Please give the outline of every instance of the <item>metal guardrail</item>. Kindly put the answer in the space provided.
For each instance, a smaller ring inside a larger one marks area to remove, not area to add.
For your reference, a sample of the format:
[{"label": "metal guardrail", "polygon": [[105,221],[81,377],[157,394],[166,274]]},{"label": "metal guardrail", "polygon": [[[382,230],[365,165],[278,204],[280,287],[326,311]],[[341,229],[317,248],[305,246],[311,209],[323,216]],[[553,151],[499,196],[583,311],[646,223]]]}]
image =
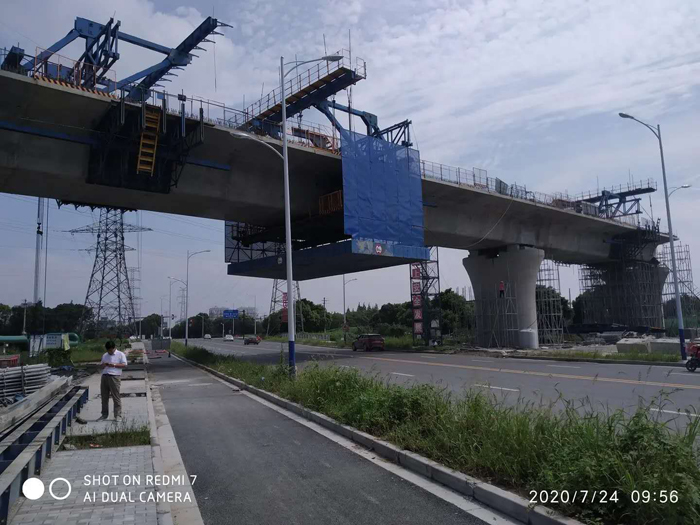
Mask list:
[{"label": "metal guardrail", "polygon": [[[572,196],[567,193],[558,193],[550,194],[527,190],[525,186],[505,183],[499,179],[487,176],[487,171],[479,168],[468,169],[451,166],[421,159],[421,174],[423,178],[469,186],[479,190],[491,193],[496,193],[522,201],[539,204],[559,209],[571,211],[584,215],[591,215],[587,209],[578,204],[579,197]],[[628,216],[609,219],[596,215],[594,217],[634,226],[645,227],[651,227],[651,222],[645,218],[636,216]]]},{"label": "metal guardrail", "polygon": [[587,199],[601,196],[602,191],[607,191],[611,193],[616,194],[649,188],[653,188],[655,191],[658,187],[656,181],[650,178],[649,179],[625,183],[609,187],[605,187],[595,192],[590,191],[577,194],[575,198],[577,200]]},{"label": "metal guardrail", "polygon": [[7,525],[9,513],[15,501],[20,497],[22,484],[30,477],[39,475],[46,458],[50,458],[55,450],[59,447],[69,427],[88,399],[88,387],[74,387],[53,404],[49,403],[38,410],[23,423],[4,436],[0,442],[0,525]]},{"label": "metal guardrail", "polygon": [[[349,51],[344,48],[333,54],[343,56],[339,61],[333,62],[318,62],[295,76],[284,82],[284,92],[287,98],[300,92],[314,83],[322,79],[327,77],[332,73],[340,69],[347,69],[353,71],[362,78],[366,78],[366,64],[364,60],[358,57],[355,58],[354,65]],[[245,112],[249,119],[255,118],[259,115],[281,103],[282,99],[282,92],[281,87],[277,87],[263,97],[246,108]]]}]

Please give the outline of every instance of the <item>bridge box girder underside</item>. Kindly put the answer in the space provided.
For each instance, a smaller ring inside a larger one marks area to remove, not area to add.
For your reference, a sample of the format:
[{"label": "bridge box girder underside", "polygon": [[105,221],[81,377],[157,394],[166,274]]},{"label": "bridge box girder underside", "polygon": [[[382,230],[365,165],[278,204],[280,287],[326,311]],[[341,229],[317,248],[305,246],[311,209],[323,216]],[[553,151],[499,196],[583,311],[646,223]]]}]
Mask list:
[{"label": "bridge box girder underside", "polygon": [[[395,244],[381,243],[363,239],[354,239],[292,252],[293,253],[293,274],[295,280],[305,280],[403,265],[429,259],[429,249]],[[286,279],[286,260],[284,252],[277,256],[270,256],[258,259],[228,264],[228,275],[282,279]]]}]

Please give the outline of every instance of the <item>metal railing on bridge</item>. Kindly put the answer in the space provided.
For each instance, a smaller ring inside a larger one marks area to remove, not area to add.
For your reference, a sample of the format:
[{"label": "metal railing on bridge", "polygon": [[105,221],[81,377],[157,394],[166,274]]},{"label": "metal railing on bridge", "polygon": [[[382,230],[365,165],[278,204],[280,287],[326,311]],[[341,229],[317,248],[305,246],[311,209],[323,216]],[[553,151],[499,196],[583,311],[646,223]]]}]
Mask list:
[{"label": "metal railing on bridge", "polygon": [[[304,71],[284,82],[284,93],[288,99],[313,87],[315,83],[320,82],[329,77],[335,72],[343,69],[354,72],[362,78],[366,78],[366,64],[364,60],[358,57],[353,60],[349,51],[342,49],[333,55],[342,56],[340,60],[333,62],[325,61],[316,63]],[[277,87],[245,109],[246,122],[255,118],[263,117],[277,106],[281,106],[282,95],[281,87]]]},{"label": "metal railing on bridge", "polygon": [[[524,186],[506,183],[500,179],[487,176],[487,171],[479,168],[470,169],[451,166],[421,159],[421,173],[423,178],[456,184],[460,186],[466,185],[485,192],[496,193],[519,200],[570,211],[600,218],[596,206],[584,206],[579,197],[572,196],[567,193],[558,193],[550,194],[529,190]],[[622,216],[609,220],[633,226],[650,227],[652,223],[645,218],[637,216]]]},{"label": "metal railing on bridge", "polygon": [[[528,190],[525,186],[506,183],[500,179],[487,176],[487,171],[479,168],[468,169],[422,160],[421,165],[421,174],[423,178],[472,187],[479,190],[499,194],[520,200],[601,218],[592,206],[585,206],[579,201],[596,195],[590,192],[572,196],[567,193],[550,194]],[[242,110],[228,106],[224,103],[197,96],[187,96],[151,89],[143,102],[160,107],[165,98],[168,113],[180,116],[183,110],[187,118],[199,120],[201,109],[202,119],[209,124],[235,129],[245,128],[258,115],[282,101],[279,87],[262,99]],[[340,141],[335,128],[298,119],[289,119],[296,124],[287,125],[287,142],[314,149],[319,149],[340,155]],[[339,62],[320,63],[285,83],[285,92],[293,92],[313,83],[318,78],[340,68],[351,68],[349,52],[342,50],[337,53],[344,56]],[[41,70],[44,77],[69,82],[70,75],[65,72],[79,70],[77,63],[67,64],[50,60],[58,55],[52,55]],[[651,221],[639,216],[629,215],[605,220],[646,228],[652,227]],[[652,179],[609,188],[612,192],[630,191],[644,185],[652,185],[656,189],[656,183]],[[267,129],[281,137],[282,130],[280,122],[264,121]],[[356,57],[353,70],[364,77],[366,73],[365,61]],[[9,51],[0,47],[0,63],[4,63]]]}]

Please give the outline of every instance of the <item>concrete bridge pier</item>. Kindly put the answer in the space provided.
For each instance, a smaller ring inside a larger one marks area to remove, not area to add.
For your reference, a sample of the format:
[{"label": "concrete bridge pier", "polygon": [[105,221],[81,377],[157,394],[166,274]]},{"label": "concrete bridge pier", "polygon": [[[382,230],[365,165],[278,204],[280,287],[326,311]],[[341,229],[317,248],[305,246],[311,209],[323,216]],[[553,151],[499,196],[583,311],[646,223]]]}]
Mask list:
[{"label": "concrete bridge pier", "polygon": [[536,296],[536,285],[538,272],[544,257],[544,250],[523,245],[510,245],[499,248],[471,252],[468,257],[463,259],[463,264],[469,275],[474,292],[476,308],[477,342],[481,347],[507,347],[538,348]]}]

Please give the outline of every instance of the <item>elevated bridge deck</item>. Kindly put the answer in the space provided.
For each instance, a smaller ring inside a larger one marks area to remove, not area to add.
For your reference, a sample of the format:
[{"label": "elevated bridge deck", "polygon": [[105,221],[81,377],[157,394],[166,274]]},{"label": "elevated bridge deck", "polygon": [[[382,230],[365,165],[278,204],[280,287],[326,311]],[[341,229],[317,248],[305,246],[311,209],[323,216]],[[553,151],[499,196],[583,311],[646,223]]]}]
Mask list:
[{"label": "elevated bridge deck", "polygon": [[[281,225],[283,214],[283,189],[281,163],[263,144],[232,137],[227,126],[208,122],[204,124],[203,142],[188,158],[177,185],[168,194],[86,183],[90,149],[100,138],[94,127],[116,102],[101,95],[0,71],[0,191],[11,193],[241,222],[272,227]],[[518,193],[504,194],[469,178],[438,176],[432,166],[424,163],[422,184],[424,208],[425,244],[452,248],[477,250],[512,244],[535,246],[544,250],[549,257],[568,263],[587,263],[605,260],[610,254],[612,237],[635,231],[637,227],[620,221],[595,217]],[[292,217],[295,222],[308,221],[319,215],[319,199],[343,186],[340,154],[320,148],[291,144],[289,157],[292,191]],[[279,141],[263,138],[267,143],[279,145]]]}]

